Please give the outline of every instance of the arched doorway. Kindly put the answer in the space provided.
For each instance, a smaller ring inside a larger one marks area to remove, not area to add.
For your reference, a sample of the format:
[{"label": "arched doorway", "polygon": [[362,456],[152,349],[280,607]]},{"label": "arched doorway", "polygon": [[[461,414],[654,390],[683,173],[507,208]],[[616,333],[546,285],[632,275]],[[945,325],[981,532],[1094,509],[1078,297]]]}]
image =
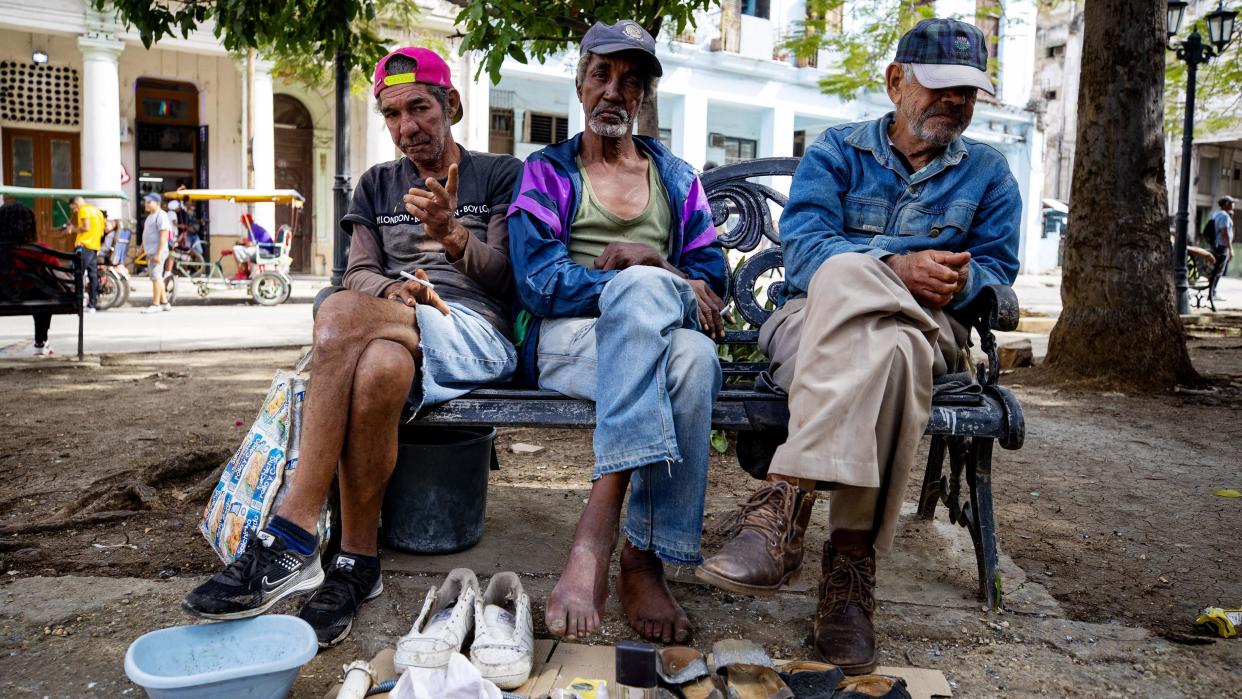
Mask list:
[{"label": "arched doorway", "polygon": [[[288,95],[280,94],[274,96],[273,108],[274,122],[275,187],[295,189],[305,197],[304,208],[293,240],[291,271],[308,273],[313,267],[311,257],[313,230],[313,126],[309,111],[298,99]],[[289,207],[277,206],[276,211],[276,226],[290,223]]]}]

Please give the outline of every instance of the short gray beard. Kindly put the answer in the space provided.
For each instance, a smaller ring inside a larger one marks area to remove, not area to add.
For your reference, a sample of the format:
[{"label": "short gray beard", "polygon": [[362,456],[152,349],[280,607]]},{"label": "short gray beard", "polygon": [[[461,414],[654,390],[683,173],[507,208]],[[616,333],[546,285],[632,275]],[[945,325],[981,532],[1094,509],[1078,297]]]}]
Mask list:
[{"label": "short gray beard", "polygon": [[902,111],[908,122],[912,131],[916,137],[923,141],[941,146],[946,146],[961,135],[965,129],[964,125],[960,128],[939,128],[928,125],[929,113],[925,112],[914,114],[908,106],[903,106]]},{"label": "short gray beard", "polygon": [[594,109],[588,121],[588,125],[592,132],[604,138],[621,138],[625,137],[636,118],[636,114],[632,117],[624,107],[615,108],[622,119],[621,123],[606,123],[597,115],[606,107],[601,103]]}]

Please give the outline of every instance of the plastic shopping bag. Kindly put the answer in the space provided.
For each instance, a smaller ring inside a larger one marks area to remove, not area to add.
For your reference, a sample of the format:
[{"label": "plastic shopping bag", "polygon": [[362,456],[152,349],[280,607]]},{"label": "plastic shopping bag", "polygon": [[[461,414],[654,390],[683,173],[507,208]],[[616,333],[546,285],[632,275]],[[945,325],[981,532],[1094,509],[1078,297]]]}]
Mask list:
[{"label": "plastic shopping bag", "polygon": [[[311,356],[309,351],[291,373],[278,369],[257,417],[237,450],[228,461],[206,507],[200,529],[214,550],[227,565],[246,551],[252,533],[265,524],[296,469],[302,407],[307,381],[303,374]],[[320,533],[326,541],[326,518],[321,518]]]}]

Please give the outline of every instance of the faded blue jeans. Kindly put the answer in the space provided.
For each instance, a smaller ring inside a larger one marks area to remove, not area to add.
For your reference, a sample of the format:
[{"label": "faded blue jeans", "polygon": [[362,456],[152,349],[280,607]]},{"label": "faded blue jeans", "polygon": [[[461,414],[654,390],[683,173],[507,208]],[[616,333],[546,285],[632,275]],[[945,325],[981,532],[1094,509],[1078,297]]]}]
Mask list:
[{"label": "faded blue jeans", "polygon": [[611,473],[630,471],[630,491],[623,533],[635,548],[653,552],[663,561],[678,565],[696,565],[702,562],[700,548],[709,456],[712,407],[722,381],[715,343],[698,330],[697,300],[688,282],[666,271],[651,267],[632,267],[620,272],[608,283],[599,301],[601,317],[544,319],[540,333],[538,351],[540,386],[571,397],[596,401],[595,458],[592,480]]}]

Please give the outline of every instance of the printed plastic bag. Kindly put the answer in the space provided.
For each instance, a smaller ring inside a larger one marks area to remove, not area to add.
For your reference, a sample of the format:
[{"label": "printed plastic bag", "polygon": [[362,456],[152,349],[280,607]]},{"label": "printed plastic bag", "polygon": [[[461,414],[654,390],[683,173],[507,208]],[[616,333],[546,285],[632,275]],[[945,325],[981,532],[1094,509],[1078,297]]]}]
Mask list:
[{"label": "printed plastic bag", "polygon": [[[311,358],[309,351],[298,363],[293,372],[278,370],[257,417],[237,450],[226,464],[205,510],[200,529],[214,550],[227,565],[246,551],[251,534],[266,522],[273,508],[282,499],[282,493],[296,468],[301,422],[301,412],[307,381],[302,374]],[[326,518],[321,518],[320,532],[326,542]]]}]

